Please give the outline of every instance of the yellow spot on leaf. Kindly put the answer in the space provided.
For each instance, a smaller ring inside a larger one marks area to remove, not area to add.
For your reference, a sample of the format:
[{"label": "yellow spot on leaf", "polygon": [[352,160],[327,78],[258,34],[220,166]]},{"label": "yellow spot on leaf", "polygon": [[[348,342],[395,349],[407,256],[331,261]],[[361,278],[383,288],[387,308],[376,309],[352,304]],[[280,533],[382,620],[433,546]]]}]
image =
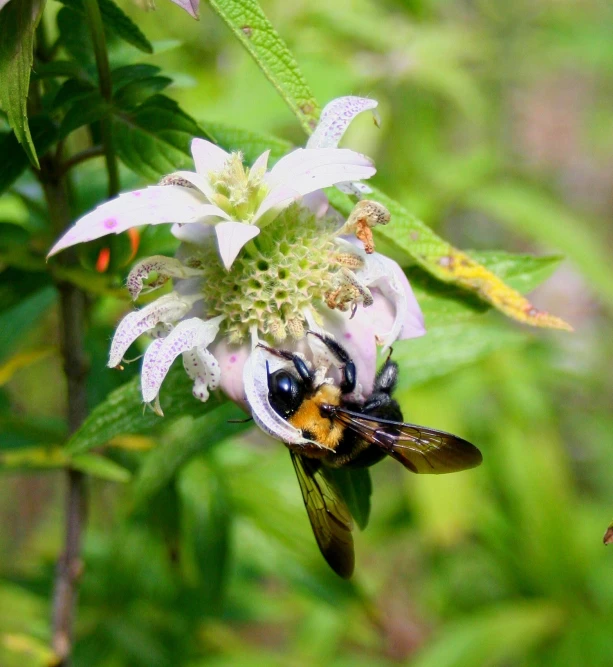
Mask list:
[{"label": "yellow spot on leaf", "polygon": [[573,327],[560,318],[538,309],[531,304],[529,300],[514,289],[504,283],[501,279],[464,253],[449,246],[448,254],[440,257],[435,273],[440,279],[457,284],[477,294],[483,299],[508,316],[520,322],[539,327],[572,331]]}]

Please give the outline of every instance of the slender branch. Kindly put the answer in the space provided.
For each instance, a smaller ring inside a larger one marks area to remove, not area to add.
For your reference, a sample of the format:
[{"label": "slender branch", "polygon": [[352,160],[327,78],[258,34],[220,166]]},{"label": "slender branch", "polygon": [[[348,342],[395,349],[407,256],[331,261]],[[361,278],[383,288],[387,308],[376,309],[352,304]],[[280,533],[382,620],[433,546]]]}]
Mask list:
[{"label": "slender branch", "polygon": [[[84,2],[95,54],[101,95],[106,101],[111,102],[112,98],[112,82],[103,24],[99,6],[97,0],[86,0]],[[118,165],[113,142],[111,117],[107,116],[101,120],[101,133],[105,156],[109,181],[108,188],[109,199],[116,196],[120,188]]]},{"label": "slender branch", "polygon": [[87,160],[105,155],[104,147],[100,145],[95,145],[81,151],[68,158],[61,166],[62,175],[64,174],[74,167]]}]

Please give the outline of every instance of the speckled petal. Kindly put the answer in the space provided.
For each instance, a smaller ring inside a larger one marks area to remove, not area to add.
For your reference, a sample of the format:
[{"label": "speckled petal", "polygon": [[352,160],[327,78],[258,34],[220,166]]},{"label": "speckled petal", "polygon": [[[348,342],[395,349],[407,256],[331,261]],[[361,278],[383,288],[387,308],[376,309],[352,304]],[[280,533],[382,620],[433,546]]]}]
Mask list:
[{"label": "speckled petal", "polygon": [[219,364],[213,354],[203,347],[197,347],[193,349],[183,353],[183,361],[184,367],[189,377],[194,380],[194,384],[192,392],[195,398],[203,402],[207,401],[209,397],[209,390],[216,390],[219,386],[221,373]]},{"label": "speckled petal", "polygon": [[148,285],[149,291],[155,289],[166,283],[169,278],[179,278],[183,279],[196,276],[201,275],[201,271],[186,266],[177,259],[164,256],[153,256],[142,260],[133,267],[128,276],[126,285],[130,293],[133,300],[137,299],[143,288],[143,282],[149,274],[154,272],[158,274],[158,277],[153,285]]},{"label": "speckled petal", "polygon": [[156,300],[139,310],[132,312],[125,316],[119,324],[113,338],[109,355],[108,367],[115,367],[120,363],[125,353],[130,346],[139,336],[160,324],[168,324],[173,323],[185,315],[192,308],[193,300],[183,298],[175,293],[171,293]]},{"label": "speckled petal", "polygon": [[206,321],[196,317],[181,321],[165,338],[155,340],[146,351],[143,361],[141,373],[141,387],[143,399],[147,404],[154,401],[159,392],[162,383],[175,359],[180,355],[196,347],[205,348],[212,343],[218,332],[223,316],[219,316]]},{"label": "speckled petal", "polygon": [[333,100],[325,106],[321,114],[319,122],[315,130],[307,142],[307,148],[335,148],[353,119],[362,112],[371,109],[375,109],[379,103],[375,100],[353,96],[347,96]]},{"label": "speckled petal", "polygon": [[270,372],[284,366],[283,360],[266,353],[263,349],[256,347],[245,364],[243,375],[245,394],[255,422],[261,429],[273,437],[283,442],[296,445],[307,444],[309,441],[302,437],[301,432],[292,426],[273,410],[268,401],[267,361]]},{"label": "speckled petal", "polygon": [[260,233],[260,229],[256,226],[239,222],[224,222],[216,224],[215,229],[217,236],[219,253],[226,270],[230,269],[234,261],[243,247],[247,243]]},{"label": "speckled petal", "polygon": [[200,192],[191,188],[169,185],[167,186],[154,186],[120,195],[119,197],[103,204],[77,221],[60,239],[49,252],[49,256],[78,243],[90,241],[112,233],[118,234],[130,228],[149,224],[153,225],[178,222],[192,223],[206,216],[216,214],[211,209],[218,209],[209,204]]},{"label": "speckled petal", "polygon": [[191,144],[191,150],[197,173],[207,177],[210,172],[220,171],[224,167],[225,163],[230,156],[230,154],[211,142],[200,138],[194,138]]}]

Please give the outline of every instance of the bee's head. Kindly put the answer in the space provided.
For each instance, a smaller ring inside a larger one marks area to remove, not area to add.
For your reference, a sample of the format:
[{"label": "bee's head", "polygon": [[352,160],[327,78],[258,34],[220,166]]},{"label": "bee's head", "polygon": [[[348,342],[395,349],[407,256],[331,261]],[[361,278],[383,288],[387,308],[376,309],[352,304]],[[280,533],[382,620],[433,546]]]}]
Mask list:
[{"label": "bee's head", "polygon": [[303,380],[297,377],[285,369],[280,369],[270,373],[268,362],[266,362],[269,394],[268,396],[271,407],[281,416],[286,419],[296,412],[304,400],[305,394],[305,385]]}]

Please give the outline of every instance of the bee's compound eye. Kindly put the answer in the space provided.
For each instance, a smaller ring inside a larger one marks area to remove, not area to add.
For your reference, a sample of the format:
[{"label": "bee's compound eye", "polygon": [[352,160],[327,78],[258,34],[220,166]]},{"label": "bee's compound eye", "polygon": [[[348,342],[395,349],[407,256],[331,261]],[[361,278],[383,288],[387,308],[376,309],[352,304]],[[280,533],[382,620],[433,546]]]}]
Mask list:
[{"label": "bee's compound eye", "polygon": [[276,371],[270,375],[268,379],[269,395],[269,400],[272,408],[282,417],[287,418],[297,410],[302,402],[304,397],[304,386],[300,380],[287,371],[282,369]]}]

